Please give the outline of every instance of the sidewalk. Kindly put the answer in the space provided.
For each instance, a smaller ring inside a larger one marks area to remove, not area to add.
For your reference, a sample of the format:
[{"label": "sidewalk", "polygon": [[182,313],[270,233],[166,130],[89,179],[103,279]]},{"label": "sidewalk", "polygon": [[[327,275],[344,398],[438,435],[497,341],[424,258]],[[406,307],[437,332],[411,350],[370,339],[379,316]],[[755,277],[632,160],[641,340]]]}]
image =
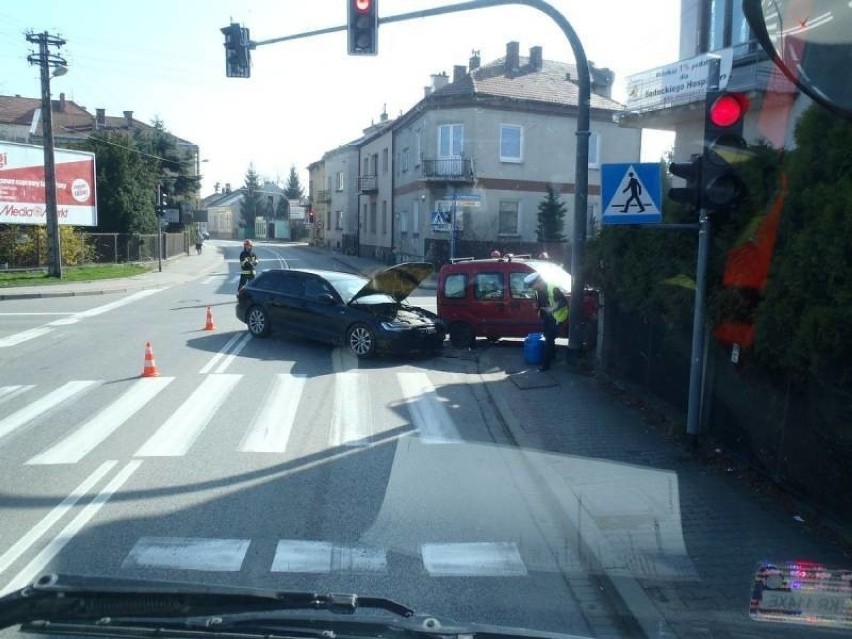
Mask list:
[{"label": "sidewalk", "polygon": [[602,388],[596,379],[569,371],[563,358],[547,374],[523,363],[523,343],[504,340],[492,346],[477,345],[480,374],[509,432],[537,469],[542,489],[550,491],[577,532],[583,554],[617,604],[627,608],[648,636],[801,636],[803,627],[750,620],[749,601],[755,570],[760,562],[810,561],[831,568],[851,568],[852,562],[840,546],[810,527],[807,515],[789,511],[774,486],[757,483],[733,469],[716,466],[686,453],[678,440],[646,421],[642,412],[628,407]]},{"label": "sidewalk", "polygon": [[146,273],[126,278],[122,278],[17,287],[0,288],[0,300],[97,295],[128,292],[180,284],[194,278],[214,271],[223,264],[223,250],[210,242],[206,242],[201,256],[196,255],[193,248],[192,254],[183,254],[162,261],[163,272],[159,272],[157,260],[152,263],[152,270]]}]

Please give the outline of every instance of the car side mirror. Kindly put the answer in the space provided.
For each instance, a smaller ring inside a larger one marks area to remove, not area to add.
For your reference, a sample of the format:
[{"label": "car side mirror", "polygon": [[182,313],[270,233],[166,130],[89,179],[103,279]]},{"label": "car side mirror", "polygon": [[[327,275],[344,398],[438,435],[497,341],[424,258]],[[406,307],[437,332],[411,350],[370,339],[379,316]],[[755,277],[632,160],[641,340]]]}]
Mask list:
[{"label": "car side mirror", "polygon": [[323,293],[317,297],[317,301],[325,305],[332,305],[336,304],[336,300],[335,300],[334,296],[329,293]]}]

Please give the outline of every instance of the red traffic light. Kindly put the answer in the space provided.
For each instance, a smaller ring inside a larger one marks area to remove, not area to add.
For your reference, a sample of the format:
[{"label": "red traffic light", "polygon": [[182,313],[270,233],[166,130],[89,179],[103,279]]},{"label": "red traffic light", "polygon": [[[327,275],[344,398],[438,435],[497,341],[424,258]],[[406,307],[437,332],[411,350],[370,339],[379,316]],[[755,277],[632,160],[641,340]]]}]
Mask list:
[{"label": "red traffic light", "polygon": [[749,105],[746,96],[742,94],[737,94],[727,93],[721,95],[714,101],[709,110],[708,116],[713,125],[720,127],[729,127],[739,122],[747,110]]},{"label": "red traffic light", "polygon": [[373,2],[372,0],[354,0],[354,4],[356,11],[363,13],[371,10]]}]

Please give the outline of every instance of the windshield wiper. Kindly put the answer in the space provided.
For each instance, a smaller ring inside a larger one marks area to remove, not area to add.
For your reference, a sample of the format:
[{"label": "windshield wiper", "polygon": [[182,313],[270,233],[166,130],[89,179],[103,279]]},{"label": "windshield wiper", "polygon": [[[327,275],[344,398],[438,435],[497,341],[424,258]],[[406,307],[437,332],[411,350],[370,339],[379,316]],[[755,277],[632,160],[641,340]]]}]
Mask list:
[{"label": "windshield wiper", "polygon": [[185,618],[289,610],[321,610],[341,614],[352,614],[358,609],[380,609],[404,618],[414,617],[414,610],[392,600],[376,597],[360,597],[354,594],[323,594],[307,592],[275,591],[226,587],[212,587],[156,582],[71,576],[44,575],[29,586],[0,599],[0,629],[33,621],[98,621],[106,618],[131,617]]},{"label": "windshield wiper", "polygon": [[[581,639],[563,634],[480,624],[461,624],[418,613],[403,604],[382,597],[362,597],[355,594],[321,594],[309,592],[280,591],[93,577],[44,575],[30,585],[0,599],[0,629],[20,625],[23,631],[41,634],[142,639],[173,637],[182,639],[268,639],[282,637],[322,638],[353,637],[390,637],[418,639],[482,639],[515,637],[521,639]],[[389,615],[355,615],[361,608],[389,613]]]}]

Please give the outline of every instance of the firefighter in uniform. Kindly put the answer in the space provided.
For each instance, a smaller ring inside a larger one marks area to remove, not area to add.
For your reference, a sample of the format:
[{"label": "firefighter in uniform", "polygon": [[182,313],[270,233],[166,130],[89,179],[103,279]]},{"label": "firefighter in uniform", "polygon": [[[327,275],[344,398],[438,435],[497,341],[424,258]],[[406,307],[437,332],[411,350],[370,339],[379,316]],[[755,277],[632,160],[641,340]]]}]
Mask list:
[{"label": "firefighter in uniform", "polygon": [[545,371],[549,369],[555,352],[555,340],[561,325],[568,321],[569,311],[568,300],[562,290],[557,286],[545,282],[540,273],[534,272],[524,277],[524,283],[536,290],[539,309],[539,313],[542,320],[542,329],[545,339],[545,346],[541,364],[538,370]]},{"label": "firefighter in uniform", "polygon": [[255,275],[255,267],[258,263],[258,259],[256,255],[253,251],[253,242],[247,238],[244,243],[244,247],[239,256],[239,260],[241,271],[237,294]]}]

